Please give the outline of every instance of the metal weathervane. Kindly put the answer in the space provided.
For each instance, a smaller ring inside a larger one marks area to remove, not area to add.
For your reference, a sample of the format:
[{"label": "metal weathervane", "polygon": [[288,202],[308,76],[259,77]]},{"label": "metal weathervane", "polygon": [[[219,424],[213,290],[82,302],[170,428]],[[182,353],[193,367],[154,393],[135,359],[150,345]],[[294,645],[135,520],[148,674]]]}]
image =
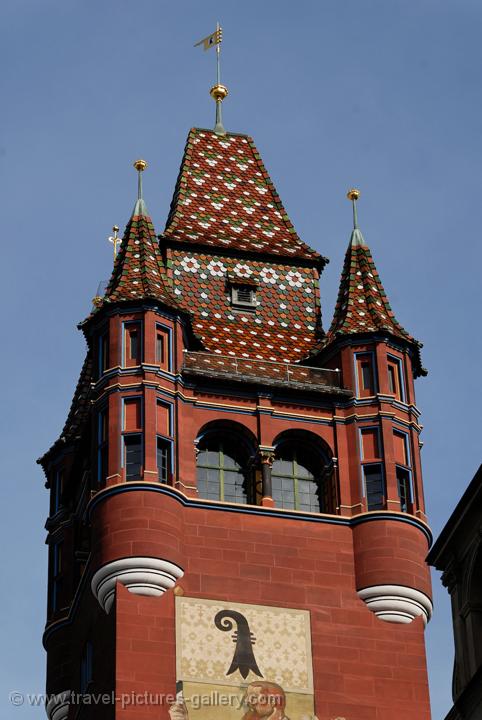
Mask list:
[{"label": "metal weathervane", "polygon": [[203,46],[204,51],[208,50],[212,47],[216,46],[216,84],[210,90],[210,94],[216,103],[216,116],[214,132],[219,135],[226,135],[226,131],[222,122],[222,113],[221,104],[228,94],[228,90],[226,86],[221,84],[220,63],[220,48],[222,40],[222,29],[218,21],[215,31],[195,44],[194,47]]}]

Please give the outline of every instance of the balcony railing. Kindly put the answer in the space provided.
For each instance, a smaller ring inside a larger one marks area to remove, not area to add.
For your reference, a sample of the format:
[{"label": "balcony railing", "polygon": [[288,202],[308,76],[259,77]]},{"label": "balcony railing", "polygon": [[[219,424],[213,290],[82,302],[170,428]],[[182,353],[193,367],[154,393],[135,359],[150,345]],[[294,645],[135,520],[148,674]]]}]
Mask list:
[{"label": "balcony railing", "polygon": [[190,374],[194,374],[235,379],[250,379],[265,383],[278,384],[303,385],[341,389],[341,378],[339,370],[305,366],[301,365],[261,360],[256,360],[199,352],[184,351],[184,357],[183,370]]}]

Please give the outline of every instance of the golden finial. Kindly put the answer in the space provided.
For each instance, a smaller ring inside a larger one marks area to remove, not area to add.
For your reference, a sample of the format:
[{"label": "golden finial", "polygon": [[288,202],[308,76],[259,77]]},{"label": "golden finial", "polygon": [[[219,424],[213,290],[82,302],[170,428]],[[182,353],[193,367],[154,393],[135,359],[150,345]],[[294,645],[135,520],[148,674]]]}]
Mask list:
[{"label": "golden finial", "polygon": [[222,101],[226,98],[228,94],[228,90],[226,86],[222,84],[215,84],[210,90],[210,94],[213,99],[217,102]]},{"label": "golden finial", "polygon": [[142,172],[147,168],[148,164],[145,160],[141,159],[137,159],[133,164],[133,165],[138,172],[138,200],[142,200]]},{"label": "golden finial", "polygon": [[112,229],[114,234],[107,239],[113,244],[114,262],[117,256],[117,250],[118,246],[121,242],[121,238],[119,237],[118,236],[119,227],[115,224]]},{"label": "golden finial", "polygon": [[347,193],[347,198],[352,201],[353,209],[353,221],[354,229],[358,229],[357,207],[356,206],[358,200],[361,194],[359,190],[355,188],[351,188]]}]

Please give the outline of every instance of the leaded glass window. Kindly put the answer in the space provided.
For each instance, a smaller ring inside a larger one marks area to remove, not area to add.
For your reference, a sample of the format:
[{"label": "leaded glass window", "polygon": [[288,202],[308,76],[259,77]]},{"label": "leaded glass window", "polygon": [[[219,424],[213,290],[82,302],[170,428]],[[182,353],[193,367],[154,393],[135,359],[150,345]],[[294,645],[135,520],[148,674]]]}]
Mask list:
[{"label": "leaded glass window", "polygon": [[272,469],[272,483],[273,497],[276,507],[314,512],[320,512],[320,501],[318,491],[320,474],[322,469],[322,462],[310,448],[305,448],[300,444],[284,442],[276,450],[276,456]]},{"label": "leaded glass window", "polygon": [[202,440],[199,444],[199,451],[197,459],[197,484],[199,496],[207,499],[238,503],[247,503],[246,476],[246,459],[243,455],[242,450],[232,437],[214,434]]}]

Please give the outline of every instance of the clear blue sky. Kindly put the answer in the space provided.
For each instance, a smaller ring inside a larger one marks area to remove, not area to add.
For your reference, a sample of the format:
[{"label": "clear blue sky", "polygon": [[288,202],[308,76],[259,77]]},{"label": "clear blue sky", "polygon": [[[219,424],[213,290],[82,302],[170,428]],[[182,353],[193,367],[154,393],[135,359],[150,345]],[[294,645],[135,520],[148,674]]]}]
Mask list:
[{"label": "clear blue sky", "polygon": [[[478,0],[324,0],[216,2],[148,0],[3,0],[0,12],[1,54],[0,176],[3,339],[2,481],[1,486],[3,544],[0,685],[1,716],[14,719],[43,717],[43,709],[8,706],[9,689],[33,692],[43,690],[45,662],[41,643],[46,601],[46,551],[44,546],[47,499],[42,473],[34,461],[60,433],[84,355],[84,341],[74,325],[86,315],[98,283],[110,274],[112,250],[106,239],[114,222],[124,227],[136,197],[136,178],[131,161],[142,155],[150,164],[144,178],[145,198],[158,231],[162,231],[189,127],[213,125],[213,104],[207,93],[214,75],[214,57],[192,45],[213,29],[218,15],[224,27],[223,78],[231,91],[223,109],[226,128],[252,134],[301,238],[332,259],[320,283],[325,325],[329,325],[351,224],[351,209],[344,195],[349,186],[360,186],[359,220],[398,319],[425,344],[422,357],[430,375],[416,383],[424,428],[423,462],[427,504],[435,535],[439,531],[480,463],[477,393],[480,400],[480,217],[482,137],[482,6]],[[453,649],[448,597],[435,575],[435,616],[426,632],[434,719],[442,719],[449,708]]]}]

